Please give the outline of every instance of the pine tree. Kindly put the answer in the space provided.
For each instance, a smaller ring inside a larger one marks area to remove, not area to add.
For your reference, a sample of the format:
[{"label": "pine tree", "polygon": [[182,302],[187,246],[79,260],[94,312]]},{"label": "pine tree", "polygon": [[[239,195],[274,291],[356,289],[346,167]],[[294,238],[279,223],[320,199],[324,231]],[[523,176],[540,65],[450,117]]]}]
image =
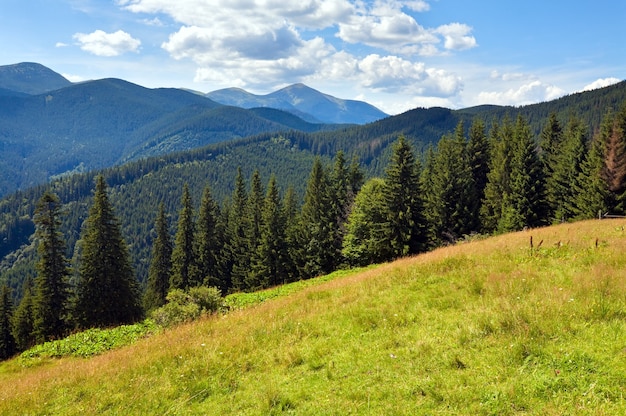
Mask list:
[{"label": "pine tree", "polygon": [[427,248],[427,229],[423,212],[423,202],[421,198],[422,193],[419,178],[421,167],[415,159],[412,148],[402,134],[394,144],[391,160],[386,170],[386,187],[385,191],[387,210],[387,221],[385,229],[385,236],[389,242],[391,251],[391,257],[396,258],[421,252]]},{"label": "pine tree", "polygon": [[196,243],[197,247],[198,270],[201,278],[205,285],[213,287],[218,287],[224,295],[228,288],[219,269],[218,259],[220,255],[220,248],[222,239],[220,230],[219,219],[219,209],[216,203],[213,199],[210,187],[207,185],[204,190],[200,207],[198,218]]},{"label": "pine tree", "polygon": [[22,351],[27,349],[36,344],[36,341],[34,327],[34,307],[33,302],[34,290],[32,278],[28,277],[24,281],[22,287],[22,298],[13,315],[12,324],[12,333],[16,344],[17,350]]},{"label": "pine tree", "polygon": [[134,322],[141,318],[143,314],[140,291],[131,264],[128,249],[122,237],[118,220],[115,216],[107,194],[107,186],[103,176],[99,175],[96,179],[96,187],[93,200],[82,236],[83,244],[82,258],[80,265],[75,312],[78,325],[83,328],[96,327],[105,327]]},{"label": "pine tree", "polygon": [[144,295],[143,304],[146,311],[150,311],[162,306],[166,303],[166,297],[169,290],[172,263],[171,260],[173,247],[170,235],[168,222],[165,210],[164,204],[160,202],[155,223],[155,227],[156,237],[152,246],[152,254],[148,274],[146,291]]},{"label": "pine tree", "polygon": [[181,203],[181,207],[177,224],[177,228],[174,245],[172,253],[172,266],[170,284],[170,289],[187,289],[190,287],[198,286],[201,282],[198,281],[197,273],[195,269],[195,258],[194,245],[195,227],[193,205],[188,185],[184,183]]},{"label": "pine tree", "polygon": [[34,221],[37,227],[36,232],[36,237],[39,241],[38,249],[39,259],[36,267],[37,271],[33,301],[34,325],[34,330],[37,341],[42,342],[61,337],[66,334],[69,328],[68,318],[69,298],[69,290],[68,281],[70,273],[68,262],[65,255],[66,247],[60,229],[61,225],[60,214],[60,202],[57,196],[47,191],[39,200],[35,212]]},{"label": "pine tree", "polygon": [[0,290],[0,360],[4,360],[13,356],[16,351],[16,344],[11,330],[12,328],[11,324],[13,312],[13,304],[11,296],[11,289],[5,285]]}]

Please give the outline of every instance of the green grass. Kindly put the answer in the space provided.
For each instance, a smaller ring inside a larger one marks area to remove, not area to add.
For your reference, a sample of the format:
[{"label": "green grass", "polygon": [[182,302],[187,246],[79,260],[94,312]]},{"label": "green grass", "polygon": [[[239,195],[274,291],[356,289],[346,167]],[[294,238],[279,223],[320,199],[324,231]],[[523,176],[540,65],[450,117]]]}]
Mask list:
[{"label": "green grass", "polygon": [[41,358],[38,367],[24,367],[18,358],[0,365],[0,414],[126,415],[133,414],[197,415],[208,414],[386,415],[390,414],[563,415],[626,415],[626,237],[621,220],[569,224],[466,243],[408,259],[363,270],[348,271],[262,293],[231,296],[227,301],[233,311],[163,331],[129,345],[91,358]]}]

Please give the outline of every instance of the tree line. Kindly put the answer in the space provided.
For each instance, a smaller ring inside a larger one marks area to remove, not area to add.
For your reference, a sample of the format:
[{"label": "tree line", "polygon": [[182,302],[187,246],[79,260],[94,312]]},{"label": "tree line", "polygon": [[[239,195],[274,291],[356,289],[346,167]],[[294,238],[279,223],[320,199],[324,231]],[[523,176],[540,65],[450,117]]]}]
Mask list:
[{"label": "tree line", "polygon": [[283,192],[273,174],[265,185],[257,169],[247,182],[239,168],[232,194],[220,204],[214,198],[209,183],[204,189],[197,212],[188,185],[184,184],[177,223],[173,232],[163,204],[159,205],[154,226],[155,235],[146,285],[141,291],[129,259],[128,250],[107,195],[107,184],[102,176],[97,177],[93,201],[72,267],[65,255],[65,242],[59,228],[59,199],[49,191],[40,198],[34,217],[39,258],[36,281],[25,280],[22,301],[14,309],[8,287],[0,292],[0,352],[4,358],[35,343],[65,336],[70,330],[134,322],[165,303],[168,291],[203,286],[217,287],[223,294],[239,291],[251,291],[329,273],[339,268],[383,262],[453,243],[474,233],[492,234],[609,214],[624,215],[626,198],[626,105],[617,112],[608,111],[598,131],[590,139],[588,129],[580,119],[572,116],[563,127],[553,113],[536,140],[525,118],[494,120],[488,130],[482,119],[475,119],[467,130],[461,120],[452,134],[443,137],[419,156],[402,134],[395,142],[383,176],[366,179],[358,160],[347,161],[343,152],[339,150],[330,166],[315,158],[301,202],[291,186]]}]

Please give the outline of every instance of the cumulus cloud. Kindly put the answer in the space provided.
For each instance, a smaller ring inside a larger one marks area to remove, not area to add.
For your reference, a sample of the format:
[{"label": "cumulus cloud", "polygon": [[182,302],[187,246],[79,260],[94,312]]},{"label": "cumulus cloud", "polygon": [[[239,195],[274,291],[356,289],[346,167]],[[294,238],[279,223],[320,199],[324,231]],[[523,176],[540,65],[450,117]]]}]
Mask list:
[{"label": "cumulus cloud", "polygon": [[565,91],[555,86],[543,83],[539,80],[535,80],[520,86],[503,91],[493,92],[481,92],[478,96],[478,102],[485,103],[503,105],[522,105],[551,100],[555,99],[565,94]]},{"label": "cumulus cloud", "polygon": [[612,77],[608,77],[610,78],[604,78],[598,79],[595,81],[583,87],[582,91],[588,91],[592,90],[609,86],[617,83],[621,81],[620,79]]},{"label": "cumulus cloud", "polygon": [[[214,0],[209,7],[205,0],[116,0],[119,6],[134,13],[166,15],[179,25],[160,46],[176,60],[192,60],[197,65],[195,81],[224,86],[233,86],[266,89],[294,82],[353,82],[360,87],[379,92],[398,92],[446,97],[462,91],[462,81],[457,75],[437,68],[429,68],[425,63],[416,61],[415,56],[440,55],[447,50],[451,51],[469,49],[477,45],[469,26],[457,22],[429,29],[420,25],[414,16],[431,9],[427,0],[311,0],[301,1],[269,0]],[[352,45],[358,46],[359,52],[354,52]]]},{"label": "cumulus cloud", "polygon": [[141,44],[140,40],[134,38],[129,34],[121,30],[111,33],[107,33],[101,30],[97,30],[89,34],[77,33],[72,37],[77,41],[82,49],[95,55],[108,57],[117,56],[127,52],[137,52]]},{"label": "cumulus cloud", "polygon": [[470,49],[476,47],[477,45],[476,39],[470,35],[472,28],[464,24],[456,23],[450,23],[452,24],[443,25],[437,28],[435,32],[443,35],[445,39],[444,46],[446,49],[453,50],[461,50]]}]

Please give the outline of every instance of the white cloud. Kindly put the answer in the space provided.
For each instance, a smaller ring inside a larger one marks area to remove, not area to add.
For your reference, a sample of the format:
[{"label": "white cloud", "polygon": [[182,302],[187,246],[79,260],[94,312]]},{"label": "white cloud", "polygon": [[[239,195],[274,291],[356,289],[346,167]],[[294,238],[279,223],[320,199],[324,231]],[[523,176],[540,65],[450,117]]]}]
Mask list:
[{"label": "white cloud", "polygon": [[134,38],[129,34],[121,30],[111,33],[107,33],[101,30],[97,30],[89,34],[77,33],[72,37],[77,41],[82,49],[95,55],[108,57],[117,56],[127,52],[137,52],[142,41]]},{"label": "white cloud", "polygon": [[156,17],[152,19],[142,19],[141,22],[142,23],[148,26],[161,27],[165,26],[165,24],[157,17]]},{"label": "white cloud", "polygon": [[392,92],[438,97],[448,97],[459,93],[462,88],[462,82],[459,77],[444,70],[433,68],[426,68],[425,63],[415,63],[396,56],[381,56],[373,54],[364,58],[358,65],[360,72],[359,77],[362,86],[371,88],[377,91]]},{"label": "white cloud", "polygon": [[88,79],[82,76],[64,73],[61,74],[61,75],[68,80],[73,83],[75,83],[82,82],[87,80]]},{"label": "white cloud", "polygon": [[437,28],[435,32],[443,35],[445,40],[444,45],[445,48],[451,50],[461,50],[470,49],[476,47],[477,43],[475,37],[468,35],[473,31],[471,27],[464,24],[456,23],[450,23],[452,24],[443,25]]},{"label": "white cloud", "polygon": [[507,90],[495,92],[482,92],[478,94],[478,102],[483,103],[503,105],[522,105],[552,100],[564,95],[565,91],[555,86],[543,83],[538,80],[535,80],[515,88],[511,88]]},{"label": "white cloud", "polygon": [[60,48],[69,46],[68,44],[61,42],[57,42],[55,45],[56,48]]},{"label": "white cloud", "polygon": [[604,78],[598,79],[595,81],[583,87],[582,91],[588,91],[592,90],[609,86],[617,83],[621,81],[620,79],[612,77],[608,77],[610,78]]}]

